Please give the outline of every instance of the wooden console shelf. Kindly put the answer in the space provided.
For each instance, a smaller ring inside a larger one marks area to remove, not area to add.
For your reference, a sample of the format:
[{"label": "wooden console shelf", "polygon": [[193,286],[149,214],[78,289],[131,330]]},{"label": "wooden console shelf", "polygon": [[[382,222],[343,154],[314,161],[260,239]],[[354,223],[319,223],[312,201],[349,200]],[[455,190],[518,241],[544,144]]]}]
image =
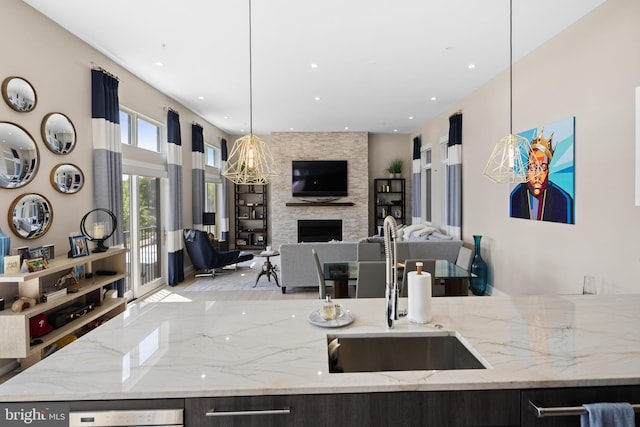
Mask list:
[{"label": "wooden console shelf", "polygon": [[[126,307],[126,300],[122,298],[105,298],[105,287],[125,277],[125,248],[112,248],[102,253],[94,253],[84,257],[73,258],[59,257],[50,261],[47,269],[31,273],[21,273],[9,275],[0,275],[0,284],[15,285],[19,296],[35,298],[39,303],[20,312],[12,312],[10,302],[5,306],[5,310],[0,311],[0,358],[19,358],[23,369],[42,359],[50,347],[63,337],[87,330],[87,325],[92,321],[98,319],[109,319],[124,311]],[[30,332],[30,319],[43,313],[48,318],[75,303],[86,305],[93,304],[93,309],[44,335],[38,337],[33,342]],[[109,270],[116,273],[112,275],[98,275],[80,280],[74,292],[48,302],[40,302],[41,296],[45,290],[51,289],[58,279],[77,266],[84,266],[85,272],[94,272],[102,270]]]},{"label": "wooden console shelf", "polygon": [[287,202],[286,205],[288,207],[296,207],[319,206],[331,206],[335,207],[344,206],[354,206],[354,202]]}]

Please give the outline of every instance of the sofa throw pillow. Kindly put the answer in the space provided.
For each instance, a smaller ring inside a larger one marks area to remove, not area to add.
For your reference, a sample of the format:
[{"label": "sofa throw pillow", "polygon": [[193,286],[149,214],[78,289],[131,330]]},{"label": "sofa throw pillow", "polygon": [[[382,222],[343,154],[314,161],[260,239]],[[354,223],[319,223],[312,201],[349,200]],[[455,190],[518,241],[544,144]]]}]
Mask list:
[{"label": "sofa throw pillow", "polygon": [[408,240],[410,238],[412,233],[416,231],[426,227],[426,225],[422,224],[414,224],[404,227],[403,230],[404,240]]},{"label": "sofa throw pillow", "polygon": [[446,235],[438,232],[434,232],[429,235],[429,239],[432,240],[453,240],[453,236]]},{"label": "sofa throw pillow", "polygon": [[426,226],[424,226],[424,228],[414,231],[413,236],[426,236],[438,231],[439,230],[434,227]]},{"label": "sofa throw pillow", "polygon": [[430,235],[428,234],[420,235],[416,235],[416,233],[413,233],[410,237],[408,241],[411,242],[417,242],[426,241],[430,239]]}]

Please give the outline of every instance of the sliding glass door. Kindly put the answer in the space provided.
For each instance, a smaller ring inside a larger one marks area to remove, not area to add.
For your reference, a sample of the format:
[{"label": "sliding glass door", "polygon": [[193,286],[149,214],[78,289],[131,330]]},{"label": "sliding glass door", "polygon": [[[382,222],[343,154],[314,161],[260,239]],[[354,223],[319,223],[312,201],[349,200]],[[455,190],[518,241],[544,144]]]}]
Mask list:
[{"label": "sliding glass door", "polygon": [[167,282],[164,278],[163,251],[161,208],[161,178],[130,174],[123,176],[123,192],[124,222],[123,227],[127,252],[127,266],[129,281],[126,288],[132,292],[132,297],[137,299]]}]

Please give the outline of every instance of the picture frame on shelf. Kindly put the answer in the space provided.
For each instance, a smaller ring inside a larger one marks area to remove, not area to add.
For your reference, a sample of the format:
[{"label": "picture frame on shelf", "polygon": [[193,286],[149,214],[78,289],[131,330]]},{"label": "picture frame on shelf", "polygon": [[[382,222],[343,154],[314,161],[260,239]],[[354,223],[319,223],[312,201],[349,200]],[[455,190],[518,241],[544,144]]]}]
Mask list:
[{"label": "picture frame on shelf", "polygon": [[47,259],[47,260],[51,260],[55,258],[55,248],[53,244],[42,245],[43,250]]},{"label": "picture frame on shelf", "polygon": [[43,257],[35,257],[37,258],[27,259],[25,261],[29,272],[33,272],[40,271],[46,269],[47,266],[46,261]]},{"label": "picture frame on shelf", "polygon": [[22,264],[25,260],[29,258],[29,247],[26,246],[22,247],[14,248],[15,254],[20,256],[20,264]]},{"label": "picture frame on shelf", "polygon": [[50,259],[47,256],[47,255],[43,246],[39,246],[37,247],[29,248],[28,251],[28,259],[43,258],[46,260]]},{"label": "picture frame on shelf", "polygon": [[7,275],[12,274],[16,274],[20,273],[21,265],[21,259],[19,255],[14,255],[10,256],[4,256],[4,274]]},{"label": "picture frame on shelf", "polygon": [[74,269],[74,276],[77,282],[78,281],[85,279],[85,269],[84,265],[76,265]]},{"label": "picture frame on shelf", "polygon": [[88,244],[86,236],[82,235],[73,235],[69,237],[71,252],[71,257],[76,258],[85,256],[89,256]]}]

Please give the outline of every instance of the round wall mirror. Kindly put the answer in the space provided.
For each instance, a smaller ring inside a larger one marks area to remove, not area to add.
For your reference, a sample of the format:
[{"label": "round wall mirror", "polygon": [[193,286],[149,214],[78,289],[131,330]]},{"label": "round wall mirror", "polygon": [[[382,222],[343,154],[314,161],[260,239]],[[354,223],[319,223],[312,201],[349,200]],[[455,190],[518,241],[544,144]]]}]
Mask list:
[{"label": "round wall mirror", "polygon": [[39,165],[39,152],[36,143],[29,133],[21,127],[13,123],[7,122],[0,122],[0,151],[3,157],[0,163],[0,188],[17,188],[25,185],[32,180],[36,173]]},{"label": "round wall mirror", "polygon": [[48,113],[43,119],[41,126],[41,135],[48,149],[57,154],[68,154],[75,148],[76,140],[76,133],[74,125],[67,116],[61,113]]},{"label": "round wall mirror", "polygon": [[28,193],[17,197],[13,202],[8,213],[8,222],[13,232],[19,237],[26,239],[35,239],[44,235],[50,227],[53,219],[53,212],[50,202],[42,195],[35,193]]},{"label": "round wall mirror", "polygon": [[31,111],[35,108],[37,101],[37,96],[34,88],[28,81],[22,78],[14,76],[5,78],[3,82],[2,87],[2,95],[8,105],[13,109],[19,112],[27,112]]},{"label": "round wall mirror", "polygon": [[84,176],[80,168],[73,164],[67,163],[55,165],[50,175],[50,181],[53,187],[58,191],[62,193],[69,194],[77,193],[82,187],[84,183]]}]

